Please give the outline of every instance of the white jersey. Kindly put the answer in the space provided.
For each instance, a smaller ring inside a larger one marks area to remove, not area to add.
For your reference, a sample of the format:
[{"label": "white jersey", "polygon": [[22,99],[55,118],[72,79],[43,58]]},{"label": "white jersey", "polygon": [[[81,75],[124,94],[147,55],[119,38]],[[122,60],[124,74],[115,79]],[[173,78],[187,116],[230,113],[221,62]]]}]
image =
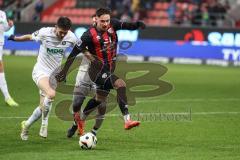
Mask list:
[{"label": "white jersey", "polygon": [[7,19],[6,15],[4,11],[0,10],[0,45],[3,45],[4,43],[4,32],[8,31],[11,27],[8,25]]},{"label": "white jersey", "polygon": [[60,66],[64,55],[66,50],[68,47],[72,47],[76,44],[78,40],[74,33],[70,31],[68,31],[67,35],[61,40],[59,40],[54,31],[55,27],[44,27],[37,31],[32,34],[32,39],[41,43],[38,57],[37,62],[35,66],[38,69],[46,72],[51,73]]}]

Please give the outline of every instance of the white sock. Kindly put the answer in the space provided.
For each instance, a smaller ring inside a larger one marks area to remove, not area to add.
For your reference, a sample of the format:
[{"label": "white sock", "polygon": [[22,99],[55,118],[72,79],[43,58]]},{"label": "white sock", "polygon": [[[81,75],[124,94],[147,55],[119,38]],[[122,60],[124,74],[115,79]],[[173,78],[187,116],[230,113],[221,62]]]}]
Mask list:
[{"label": "white sock", "polygon": [[87,117],[87,116],[84,112],[80,111],[80,116],[81,120],[84,120],[85,121]]},{"label": "white sock", "polygon": [[7,85],[5,77],[5,74],[4,73],[0,73],[0,88],[5,98],[6,101],[9,97],[10,99],[10,94],[9,94]]},{"label": "white sock", "polygon": [[39,106],[33,111],[32,115],[28,118],[28,119],[25,124],[26,124],[27,127],[29,127],[36,121],[41,117],[42,113],[42,111]]},{"label": "white sock", "polygon": [[42,125],[48,126],[46,125],[48,125],[48,120],[52,106],[52,104],[53,100],[46,97],[45,96],[43,103],[43,110],[42,114],[43,112],[42,117]]},{"label": "white sock", "polygon": [[125,115],[123,116],[124,120],[124,122],[126,122],[130,120],[130,114]]},{"label": "white sock", "polygon": [[93,128],[91,131],[96,137],[98,131],[99,130],[97,130]]}]

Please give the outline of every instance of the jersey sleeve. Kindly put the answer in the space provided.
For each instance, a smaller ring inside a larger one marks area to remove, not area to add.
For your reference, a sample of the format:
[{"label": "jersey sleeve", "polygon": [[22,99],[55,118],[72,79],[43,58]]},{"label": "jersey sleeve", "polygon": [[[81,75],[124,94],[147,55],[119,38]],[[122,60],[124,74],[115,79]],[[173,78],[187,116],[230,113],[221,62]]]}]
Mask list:
[{"label": "jersey sleeve", "polygon": [[75,56],[78,55],[78,54],[83,52],[88,49],[88,46],[90,38],[88,33],[86,32],[88,31],[84,32],[80,39],[78,39],[74,47],[73,48],[72,52],[70,54],[71,56]]},{"label": "jersey sleeve", "polygon": [[7,17],[6,18],[6,13],[5,12],[1,12],[0,19],[0,25],[1,23],[3,27],[3,31],[5,32],[9,30],[11,28],[8,24]]},{"label": "jersey sleeve", "polygon": [[119,21],[119,20],[114,18],[114,19],[111,20],[111,24],[115,31],[116,30],[135,30],[139,28],[138,24],[135,22],[127,22]]},{"label": "jersey sleeve", "polygon": [[121,22],[117,19],[113,18],[115,19],[111,19],[111,24],[114,29],[114,30],[118,30],[122,29],[122,23],[124,22]]},{"label": "jersey sleeve", "polygon": [[77,37],[74,33],[71,33],[71,40],[72,46],[70,47],[74,47],[78,42],[79,44],[79,39]]},{"label": "jersey sleeve", "polygon": [[42,41],[43,40],[44,34],[46,29],[45,28],[41,28],[41,29],[36,31],[33,33],[32,34],[32,40],[36,41],[39,42],[37,41]]},{"label": "jersey sleeve", "polygon": [[76,45],[77,47],[83,51],[88,49],[89,44],[91,40],[91,38],[88,32],[87,30],[86,33],[85,31]]}]

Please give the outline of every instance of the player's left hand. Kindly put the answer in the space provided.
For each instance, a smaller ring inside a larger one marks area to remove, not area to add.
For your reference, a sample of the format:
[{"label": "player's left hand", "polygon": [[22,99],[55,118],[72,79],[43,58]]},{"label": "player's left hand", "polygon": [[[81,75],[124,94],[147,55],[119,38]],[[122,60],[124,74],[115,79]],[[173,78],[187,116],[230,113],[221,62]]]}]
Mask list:
[{"label": "player's left hand", "polygon": [[58,83],[59,82],[64,82],[62,81],[66,82],[66,73],[62,71],[58,73],[55,77]]},{"label": "player's left hand", "polygon": [[142,21],[137,21],[137,24],[139,28],[144,29],[146,28],[146,24]]}]

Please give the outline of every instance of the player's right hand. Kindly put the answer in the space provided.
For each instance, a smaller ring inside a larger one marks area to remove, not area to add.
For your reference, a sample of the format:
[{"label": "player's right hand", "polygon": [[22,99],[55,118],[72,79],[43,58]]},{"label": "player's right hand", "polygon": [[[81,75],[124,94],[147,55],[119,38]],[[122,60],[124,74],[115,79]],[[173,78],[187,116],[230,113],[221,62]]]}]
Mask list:
[{"label": "player's right hand", "polygon": [[10,35],[8,38],[8,40],[15,41],[15,35]]},{"label": "player's right hand", "polygon": [[55,77],[58,83],[59,82],[64,82],[62,81],[66,82],[66,73],[62,71],[58,73]]}]

